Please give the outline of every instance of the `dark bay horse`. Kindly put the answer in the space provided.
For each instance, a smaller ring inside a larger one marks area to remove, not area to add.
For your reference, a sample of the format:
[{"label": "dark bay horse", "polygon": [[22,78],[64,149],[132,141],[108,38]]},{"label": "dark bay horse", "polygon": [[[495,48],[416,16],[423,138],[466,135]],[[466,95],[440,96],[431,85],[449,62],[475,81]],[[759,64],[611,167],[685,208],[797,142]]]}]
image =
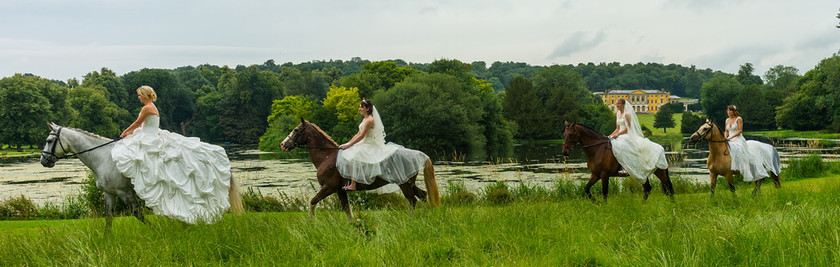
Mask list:
[{"label": "dark bay horse", "polygon": [[[333,193],[337,194],[340,202],[349,220],[354,220],[349,204],[347,191],[341,188],[350,181],[341,176],[336,166],[336,162],[338,151],[338,144],[334,141],[316,125],[301,118],[301,122],[288,136],[281,144],[281,149],[288,152],[296,147],[306,147],[312,162],[316,168],[317,178],[321,187],[317,194],[310,200],[310,216],[314,217],[317,203]],[[416,205],[417,199],[425,200],[428,196],[428,202],[434,206],[440,206],[439,192],[435,177],[434,168],[431,161],[427,158],[424,169],[424,179],[428,193],[415,185],[416,175],[412,177],[405,183],[399,185],[402,192],[409,202],[412,208]],[[357,183],[357,190],[372,190],[389,184],[378,176],[373,183],[369,185]]]},{"label": "dark bay horse", "polygon": [[[726,178],[729,184],[729,188],[734,196],[735,188],[732,175],[740,172],[731,170],[731,157],[729,153],[729,147],[723,133],[717,125],[707,118],[705,125],[704,123],[701,127],[690,136],[690,141],[695,143],[701,140],[705,140],[709,141],[709,155],[707,159],[707,164],[710,174],[710,186],[711,194],[714,195],[717,181],[717,176],[722,175]],[[778,152],[773,148],[773,155],[766,155],[773,157],[773,166],[764,166],[769,172],[777,189],[781,187],[779,176],[780,169],[779,162],[780,162]],[[759,194],[763,179],[755,181],[755,187],[753,191],[753,195]],[[750,155],[753,156],[761,156],[759,155]]]},{"label": "dark bay horse", "polygon": [[[564,134],[563,155],[566,157],[576,144],[580,143],[583,150],[587,157],[587,166],[591,172],[591,176],[584,189],[586,194],[590,199],[594,199],[589,189],[599,180],[601,180],[603,197],[606,199],[608,194],[609,178],[615,176],[627,176],[618,174],[621,168],[622,168],[612,151],[610,139],[591,128],[583,124],[565,122],[566,128]],[[657,169],[654,173],[661,182],[664,193],[673,199],[674,190],[669,175],[668,169]],[[648,179],[643,185],[644,193],[644,199],[647,199],[652,188]]]}]

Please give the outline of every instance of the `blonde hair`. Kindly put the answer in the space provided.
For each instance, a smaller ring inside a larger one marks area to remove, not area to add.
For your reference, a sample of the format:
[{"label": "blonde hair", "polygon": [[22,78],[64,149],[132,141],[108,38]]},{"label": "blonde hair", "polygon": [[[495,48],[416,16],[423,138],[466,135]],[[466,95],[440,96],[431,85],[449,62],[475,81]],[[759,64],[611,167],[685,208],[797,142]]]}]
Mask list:
[{"label": "blonde hair", "polygon": [[152,102],[156,101],[157,97],[155,92],[153,88],[149,86],[144,85],[137,88],[136,91],[143,95],[147,96]]}]

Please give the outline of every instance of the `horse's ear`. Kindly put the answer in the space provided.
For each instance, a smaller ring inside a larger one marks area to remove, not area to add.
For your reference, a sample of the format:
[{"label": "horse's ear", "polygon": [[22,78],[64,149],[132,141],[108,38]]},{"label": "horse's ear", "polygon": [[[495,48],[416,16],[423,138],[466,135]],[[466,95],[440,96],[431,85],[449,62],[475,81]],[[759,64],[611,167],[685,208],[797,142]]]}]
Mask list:
[{"label": "horse's ear", "polygon": [[706,122],[709,123],[712,121],[708,118],[706,118]]},{"label": "horse's ear", "polygon": [[51,129],[49,130],[54,130],[59,126],[55,124],[56,123],[51,122],[47,124],[49,125],[47,126]]},{"label": "horse's ear", "polygon": [[300,118],[301,120],[301,124],[305,124],[306,123],[305,119],[301,116]]},{"label": "horse's ear", "polygon": [[569,122],[568,121],[564,121],[564,126],[569,127]]}]

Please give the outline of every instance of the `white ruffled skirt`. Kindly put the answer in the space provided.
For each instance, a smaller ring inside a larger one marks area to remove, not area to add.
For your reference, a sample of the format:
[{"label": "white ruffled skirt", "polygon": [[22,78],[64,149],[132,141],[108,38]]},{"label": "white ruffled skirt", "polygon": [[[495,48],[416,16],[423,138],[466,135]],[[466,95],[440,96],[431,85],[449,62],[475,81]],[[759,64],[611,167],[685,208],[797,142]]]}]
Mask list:
[{"label": "white ruffled skirt", "polygon": [[731,170],[739,170],[745,182],[750,182],[755,181],[769,177],[768,171],[778,175],[779,171],[772,168],[779,165],[772,162],[775,158],[774,153],[775,149],[771,146],[757,141],[747,140],[740,136],[729,141],[728,144],[730,149],[731,165]]},{"label": "white ruffled skirt", "polygon": [[650,175],[657,169],[667,169],[668,165],[664,150],[662,146],[653,142],[646,138],[635,137],[629,134],[622,134],[611,141],[613,153],[621,166],[627,171],[630,176],[634,178],[641,184],[645,183]]},{"label": "white ruffled skirt", "polygon": [[138,196],[145,201],[146,205],[154,210],[155,214],[194,224],[199,221],[210,223],[216,222],[230,206],[228,195],[231,176],[229,159],[222,147],[201,142],[199,138],[184,136],[157,128],[147,129],[139,128],[132,134],[117,142],[111,154],[120,172],[130,179]]},{"label": "white ruffled skirt", "polygon": [[428,156],[420,151],[409,149],[397,144],[389,143],[383,145],[379,145],[362,141],[346,149],[339,150],[336,163],[336,166],[343,177],[355,179],[358,183],[372,184],[376,177],[380,177],[386,181],[397,184],[402,184],[408,181],[408,179],[418,174],[423,168]]}]

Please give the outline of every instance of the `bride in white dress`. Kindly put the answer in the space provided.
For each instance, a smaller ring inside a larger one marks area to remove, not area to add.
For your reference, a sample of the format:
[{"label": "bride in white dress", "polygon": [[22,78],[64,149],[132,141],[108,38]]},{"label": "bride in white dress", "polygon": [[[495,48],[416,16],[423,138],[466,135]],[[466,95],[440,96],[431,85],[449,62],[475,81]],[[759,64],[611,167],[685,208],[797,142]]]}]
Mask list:
[{"label": "bride in white dress", "polygon": [[664,152],[664,148],[660,145],[655,143],[644,137],[636,115],[631,105],[626,105],[625,99],[619,99],[617,106],[618,110],[616,113],[616,130],[608,136],[611,139],[612,151],[621,166],[626,170],[629,175],[637,180],[641,184],[645,183],[650,175],[657,169],[668,169],[668,164]]},{"label": "bride in white dress", "polygon": [[772,163],[764,163],[773,159],[767,155],[771,152],[766,152],[761,149],[763,144],[752,144],[753,141],[748,141],[742,136],[743,128],[743,120],[740,116],[737,107],[731,104],[727,108],[727,113],[728,117],[726,121],[725,132],[730,150],[731,164],[731,170],[740,172],[743,177],[744,181],[749,182],[763,179],[770,176],[764,166],[773,166]]},{"label": "bride in white dress", "polygon": [[371,184],[378,176],[391,184],[403,184],[423,169],[428,156],[420,151],[408,149],[400,145],[392,143],[386,143],[384,139],[386,135],[384,130],[384,126],[377,110],[369,100],[362,100],[359,107],[359,111],[364,117],[359,126],[359,132],[348,142],[339,146],[339,150],[336,162],[336,166],[342,176],[351,179],[351,183],[342,189],[351,191],[356,189],[356,183]]},{"label": "bride in white dress", "polygon": [[157,98],[153,89],[148,86],[142,86],[136,90],[139,99],[144,105],[136,121],[129,126],[121,135],[122,140],[116,143],[111,155],[121,173],[130,178],[137,194],[156,214],[193,224],[199,221],[207,223],[215,222],[230,206],[228,195],[231,180],[230,163],[225,151],[222,147],[201,142],[198,138],[179,135],[159,128],[159,112],[153,103]]}]

